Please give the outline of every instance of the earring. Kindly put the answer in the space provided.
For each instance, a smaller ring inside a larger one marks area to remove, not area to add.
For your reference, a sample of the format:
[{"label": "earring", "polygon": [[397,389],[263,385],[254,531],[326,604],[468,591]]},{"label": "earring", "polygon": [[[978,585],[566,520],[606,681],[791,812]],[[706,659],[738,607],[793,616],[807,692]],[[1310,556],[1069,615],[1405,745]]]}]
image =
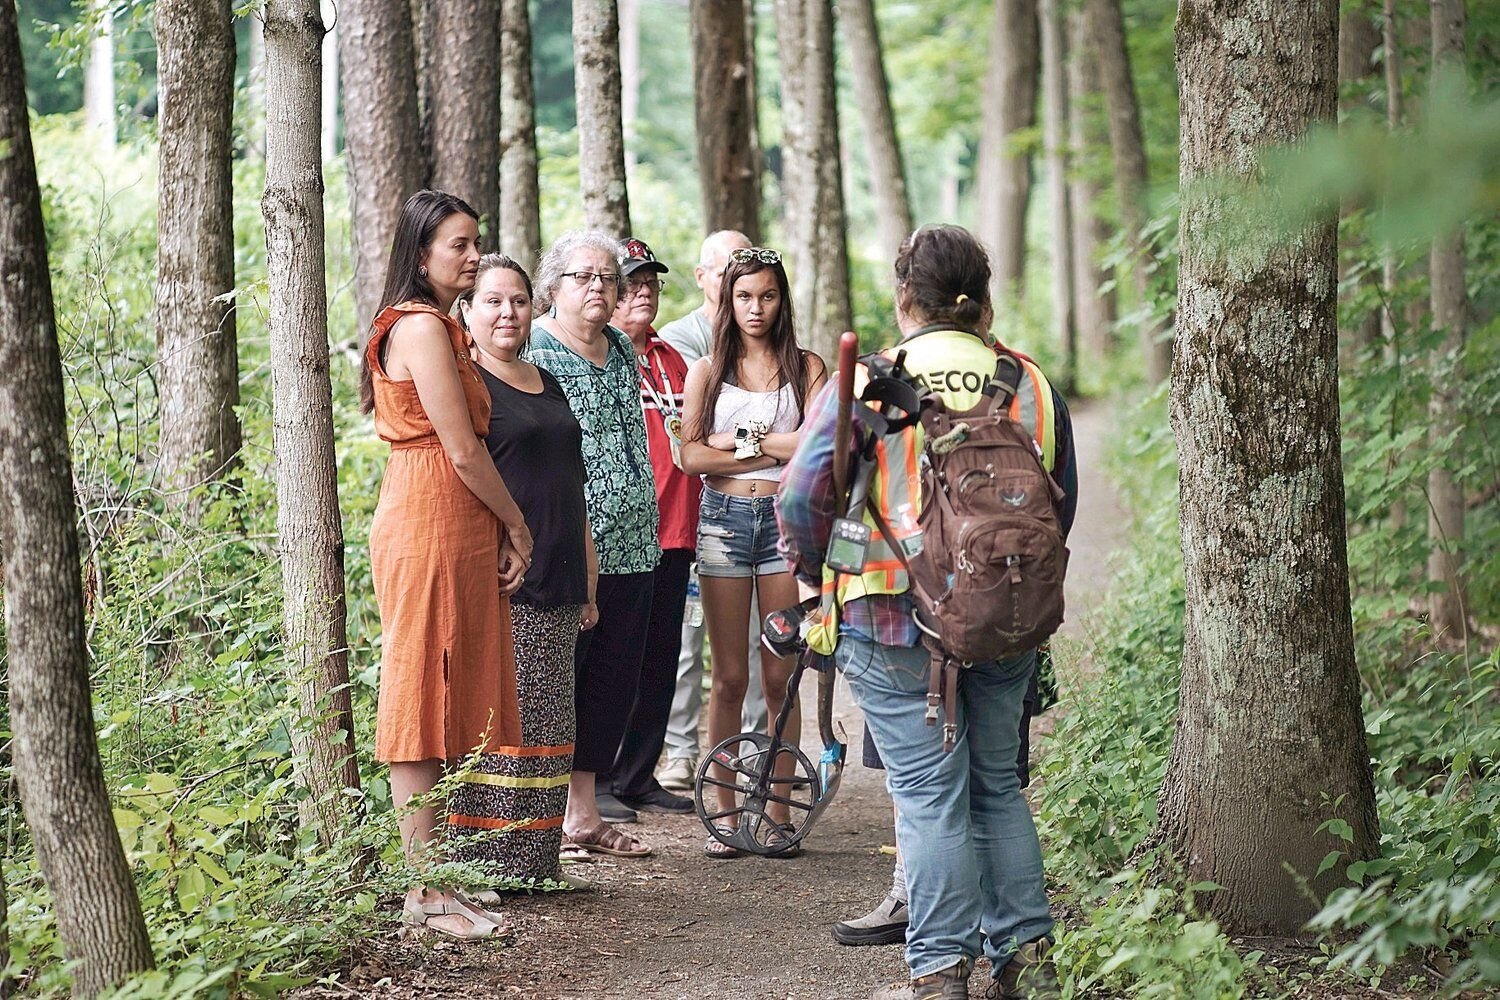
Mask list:
[{"label": "earring", "polygon": [[420,277],[425,278],[428,276],[428,269],[424,264],[423,266],[419,266],[418,271]]}]

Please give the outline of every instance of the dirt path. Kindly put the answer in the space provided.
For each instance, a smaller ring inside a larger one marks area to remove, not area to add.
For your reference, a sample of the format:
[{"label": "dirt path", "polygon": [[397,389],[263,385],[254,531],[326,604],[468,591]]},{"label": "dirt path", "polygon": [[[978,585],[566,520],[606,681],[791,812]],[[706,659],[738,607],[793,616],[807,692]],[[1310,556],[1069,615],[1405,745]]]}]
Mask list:
[{"label": "dirt path", "polygon": [[[709,861],[701,853],[706,834],[696,817],[645,816],[636,831],[657,849],[653,859],[574,865],[569,870],[594,882],[594,891],[518,897],[507,908],[520,930],[507,944],[459,945],[400,940],[392,930],[372,940],[338,987],[302,991],[304,996],[412,997],[509,996],[554,1000],[597,998],[808,1000],[866,997],[874,987],[906,977],[900,947],[846,948],[834,944],[827,928],[837,920],[865,912],[888,887],[893,861],[880,847],[894,843],[890,809],[881,774],[858,766],[861,719],[842,682],[836,711],[848,734],[853,759],[834,803],[798,859]],[[1107,584],[1109,559],[1123,542],[1124,518],[1101,471],[1100,458],[1110,425],[1109,412],[1097,405],[1074,414],[1081,475],[1079,516],[1071,541],[1068,636],[1085,636],[1090,608]],[[804,744],[813,760],[819,755],[815,735]],[[985,978],[976,975],[976,996]]]}]

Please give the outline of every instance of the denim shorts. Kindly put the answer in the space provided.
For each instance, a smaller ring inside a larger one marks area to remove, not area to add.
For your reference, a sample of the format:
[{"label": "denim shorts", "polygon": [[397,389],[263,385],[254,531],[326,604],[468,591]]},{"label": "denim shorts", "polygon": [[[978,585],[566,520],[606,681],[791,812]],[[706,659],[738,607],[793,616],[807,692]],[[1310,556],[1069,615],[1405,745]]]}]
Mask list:
[{"label": "denim shorts", "polygon": [[787,572],[787,563],[777,552],[779,533],[775,515],[775,496],[739,497],[705,487],[702,493],[698,534],[697,563],[699,576],[745,578]]}]

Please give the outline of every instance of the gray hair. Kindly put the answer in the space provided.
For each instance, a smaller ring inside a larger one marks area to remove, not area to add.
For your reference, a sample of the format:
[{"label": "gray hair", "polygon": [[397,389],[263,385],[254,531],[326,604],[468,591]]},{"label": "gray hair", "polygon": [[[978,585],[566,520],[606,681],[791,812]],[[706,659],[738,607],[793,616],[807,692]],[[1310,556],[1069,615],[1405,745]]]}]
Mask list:
[{"label": "gray hair", "polygon": [[625,289],[623,271],[626,255],[622,242],[599,230],[572,230],[560,235],[541,257],[537,270],[535,299],[540,312],[552,309],[555,293],[570,259],[577,250],[587,248],[599,250],[611,256],[616,263],[617,292],[623,296]]}]

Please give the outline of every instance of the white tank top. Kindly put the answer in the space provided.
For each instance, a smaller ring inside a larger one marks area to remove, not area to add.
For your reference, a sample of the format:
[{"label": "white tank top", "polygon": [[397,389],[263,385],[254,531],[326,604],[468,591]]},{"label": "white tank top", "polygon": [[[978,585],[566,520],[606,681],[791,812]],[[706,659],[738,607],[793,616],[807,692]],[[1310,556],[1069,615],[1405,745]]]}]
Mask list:
[{"label": "white tank top", "polygon": [[[786,432],[798,430],[800,423],[794,388],[790,383],[775,391],[763,392],[752,392],[726,382],[721,384],[712,422],[712,432],[732,432],[737,425],[753,420],[758,420],[766,424],[770,432]],[[783,467],[779,464],[768,468],[722,475],[729,478],[779,481]]]}]

